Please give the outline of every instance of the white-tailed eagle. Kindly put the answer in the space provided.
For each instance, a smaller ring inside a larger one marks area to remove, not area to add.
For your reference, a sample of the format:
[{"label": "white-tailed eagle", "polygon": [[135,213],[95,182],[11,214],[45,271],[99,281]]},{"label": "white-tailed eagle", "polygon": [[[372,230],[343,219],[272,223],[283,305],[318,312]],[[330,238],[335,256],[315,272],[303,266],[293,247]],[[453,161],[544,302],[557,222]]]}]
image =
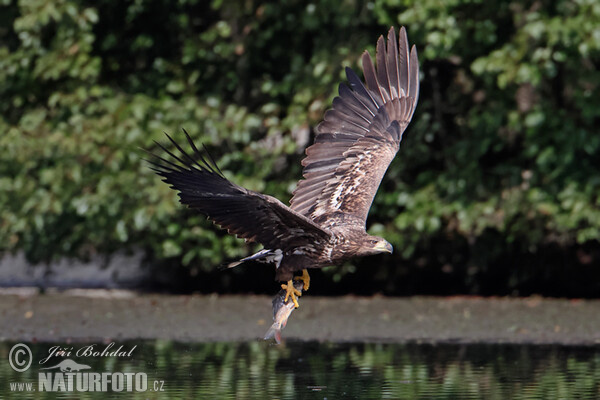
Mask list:
[{"label": "white-tailed eagle", "polygon": [[383,238],[366,234],[366,219],[374,197],[387,168],[398,151],[403,133],[411,119],[417,103],[419,91],[419,74],[417,54],[415,47],[410,50],[405,29],[401,27],[398,41],[394,29],[390,29],[386,43],[382,36],[377,42],[376,69],[368,52],[363,53],[361,58],[366,86],[350,68],[345,68],[349,86],[340,83],[339,94],[334,100],[332,108],[325,113],[324,120],[316,127],[315,143],[306,149],[306,157],[303,161],[303,176],[293,193],[289,207],[273,197],[246,189],[231,182],[224,176],[208,153],[200,151],[184,130],[192,154],[188,153],[168,135],[179,155],[157,143],[171,158],[161,158],[151,166],[172,188],[178,191],[181,203],[197,210],[230,233],[248,241],[261,243],[264,249],[231,265],[250,260],[274,263],[276,268],[276,280],[286,282],[282,286],[294,302],[298,306],[296,297],[302,292],[294,288],[292,280],[295,272],[302,271],[304,290],[308,289],[309,280],[307,268],[318,268],[338,264],[349,258],[393,251],[392,246]]}]

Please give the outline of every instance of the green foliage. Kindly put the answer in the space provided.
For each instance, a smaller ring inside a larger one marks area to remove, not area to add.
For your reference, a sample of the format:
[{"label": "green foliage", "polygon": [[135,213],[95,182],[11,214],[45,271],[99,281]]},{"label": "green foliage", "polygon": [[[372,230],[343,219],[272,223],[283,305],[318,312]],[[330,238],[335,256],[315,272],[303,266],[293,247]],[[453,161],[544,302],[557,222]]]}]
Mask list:
[{"label": "green foliage", "polygon": [[[238,184],[288,200],[301,171],[299,162],[312,130],[331,103],[345,66],[358,67],[357,60],[365,47],[373,53],[375,39],[392,25],[405,25],[420,54],[422,77],[421,100],[399,155],[390,168],[370,215],[371,231],[388,237],[400,254],[379,271],[386,278],[394,278],[393,265],[416,262],[422,253],[437,253],[427,261],[434,268],[449,264],[480,272],[501,259],[499,254],[532,254],[553,243],[571,249],[598,243],[600,236],[599,166],[600,138],[597,134],[600,45],[600,6],[595,1],[487,2],[476,0],[436,1],[432,0],[324,1],[309,4],[295,0],[272,3],[249,1],[220,2],[150,0],[137,2],[61,0],[4,0],[0,6],[0,242],[6,251],[24,250],[31,261],[111,252],[122,247],[144,249],[151,259],[170,259],[208,271],[224,260],[244,255],[251,249],[215,228],[202,217],[180,206],[174,193],[148,170],[141,148],[155,150],[154,140],[164,142],[163,130],[179,138],[182,126],[207,146],[227,175]],[[462,249],[467,242],[466,252],[455,258],[453,244]],[[451,245],[436,248],[441,238]],[[519,286],[515,275],[508,286]]]}]

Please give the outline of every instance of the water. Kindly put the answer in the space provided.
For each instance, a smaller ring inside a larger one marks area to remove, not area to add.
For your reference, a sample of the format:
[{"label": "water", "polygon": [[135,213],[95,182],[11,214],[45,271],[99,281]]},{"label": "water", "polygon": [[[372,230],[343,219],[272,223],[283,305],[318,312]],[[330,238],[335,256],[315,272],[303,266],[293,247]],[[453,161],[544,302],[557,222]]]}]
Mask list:
[{"label": "water", "polygon": [[[7,361],[15,342],[0,342],[0,398],[91,398],[188,399],[197,398],[220,399],[361,399],[369,398],[418,399],[600,399],[600,347],[523,346],[519,345],[457,345],[288,342],[278,346],[262,341],[239,343],[184,343],[160,341],[116,341],[110,352],[122,345],[122,351],[131,353],[122,357],[76,356],[75,351],[94,343],[25,343],[31,350],[32,365],[24,372],[15,372]],[[138,393],[132,377],[132,393],[115,392],[108,381],[107,392],[48,392],[60,377],[66,377],[68,372],[61,373],[59,368],[41,371],[42,367],[54,366],[65,359],[69,359],[91,368],[81,371],[81,383],[93,373],[120,372],[124,374],[110,378],[123,384],[125,373],[146,375],[147,390]],[[54,357],[41,366],[38,361],[46,358],[54,345],[65,346],[72,354],[66,357]],[[49,376],[50,386],[40,393],[38,373]],[[32,383],[35,392],[16,392],[19,383]],[[18,348],[12,354],[15,365],[26,362],[28,356],[24,351],[15,358]],[[93,349],[100,351],[107,347],[107,343],[98,343]]]}]

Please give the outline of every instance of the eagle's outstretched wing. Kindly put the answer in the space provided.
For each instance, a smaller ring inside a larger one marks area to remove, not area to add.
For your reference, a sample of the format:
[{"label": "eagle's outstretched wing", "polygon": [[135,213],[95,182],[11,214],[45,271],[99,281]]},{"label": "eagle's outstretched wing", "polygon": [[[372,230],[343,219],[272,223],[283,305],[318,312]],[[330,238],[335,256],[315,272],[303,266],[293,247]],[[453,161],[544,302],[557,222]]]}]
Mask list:
[{"label": "eagle's outstretched wing", "polygon": [[417,53],[414,45],[410,52],[405,29],[401,27],[399,35],[399,49],[393,27],[388,33],[387,50],[383,37],[379,38],[377,45],[377,69],[375,70],[369,53],[365,51],[361,59],[367,88],[350,68],[345,68],[350,88],[342,83],[339,88],[339,96],[334,99],[332,108],[326,112],[324,120],[316,129],[315,143],[306,150],[307,157],[302,161],[304,179],[299,182],[291,200],[291,208],[324,226],[333,221],[332,216],[341,213],[345,215],[344,220],[364,224],[374,197],[384,174],[399,148],[402,134],[412,117],[418,99],[419,77]]},{"label": "eagle's outstretched wing", "polygon": [[196,158],[192,157],[185,151],[168,135],[167,136],[180,153],[180,156],[175,154],[157,142],[160,147],[174,159],[172,161],[156,155],[160,162],[149,161],[152,165],[152,169],[178,192],[181,203],[198,210],[230,233],[247,240],[261,243],[265,248],[287,250],[292,248],[324,244],[330,237],[330,233],[317,225],[311,220],[289,208],[275,198],[249,190],[234,184],[225,177],[207,152],[208,159],[199,151],[185,130],[184,132]]}]

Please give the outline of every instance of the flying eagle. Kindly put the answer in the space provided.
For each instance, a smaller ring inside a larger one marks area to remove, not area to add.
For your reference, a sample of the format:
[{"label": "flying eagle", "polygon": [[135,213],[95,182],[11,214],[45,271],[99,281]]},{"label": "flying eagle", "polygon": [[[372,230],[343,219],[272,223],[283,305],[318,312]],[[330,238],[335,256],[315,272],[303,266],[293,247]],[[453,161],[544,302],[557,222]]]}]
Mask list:
[{"label": "flying eagle", "polygon": [[273,197],[249,190],[235,184],[227,179],[207,152],[200,152],[184,129],[193,157],[167,135],[180,154],[175,154],[157,143],[172,159],[159,158],[160,162],[152,162],[152,169],[174,189],[178,190],[181,203],[197,210],[229,232],[247,241],[260,243],[265,249],[230,265],[234,266],[249,260],[273,263],[276,268],[276,279],[287,292],[285,302],[290,297],[298,308],[297,297],[302,293],[293,286],[294,273],[301,270],[305,291],[309,286],[308,268],[319,268],[338,264],[353,257],[393,252],[392,245],[382,238],[366,234],[366,221],[368,212],[383,176],[399,148],[403,133],[411,119],[417,103],[419,90],[419,74],[417,54],[415,47],[410,50],[405,29],[401,27],[398,42],[394,29],[389,30],[386,44],[382,36],[377,40],[376,69],[367,50],[361,56],[366,86],[350,68],[345,69],[349,85],[339,84],[339,95],[334,99],[332,108],[325,113],[324,120],[316,127],[315,143],[306,149],[306,156],[303,160],[303,176],[293,193],[289,207]]}]

